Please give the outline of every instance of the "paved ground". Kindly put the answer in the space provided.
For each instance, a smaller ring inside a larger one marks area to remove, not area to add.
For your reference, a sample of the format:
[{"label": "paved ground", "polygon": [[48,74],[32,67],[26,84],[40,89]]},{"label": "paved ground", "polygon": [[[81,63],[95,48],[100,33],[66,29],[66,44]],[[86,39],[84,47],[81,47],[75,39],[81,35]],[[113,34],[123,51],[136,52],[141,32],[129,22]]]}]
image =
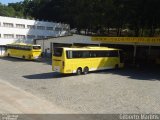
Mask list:
[{"label": "paved ground", "polygon": [[56,73],[52,72],[50,62],[39,62],[25,61],[20,59],[10,58],[0,58],[0,79],[13,85],[24,91],[28,92],[41,99],[45,100],[49,102],[54,106],[78,113],[160,113],[160,71],[148,69],[149,70],[136,69],[110,70],[98,72],[94,72],[87,75],[76,76],[74,75],[63,75]]},{"label": "paved ground", "polygon": [[0,80],[0,113],[8,113],[17,114],[17,113],[21,114],[25,113],[26,114],[47,114],[56,113],[58,114],[63,112],[66,113],[70,113],[71,111],[66,110],[53,105],[53,104],[45,100],[39,98],[33,95],[18,88],[10,84],[5,82],[5,81]]}]

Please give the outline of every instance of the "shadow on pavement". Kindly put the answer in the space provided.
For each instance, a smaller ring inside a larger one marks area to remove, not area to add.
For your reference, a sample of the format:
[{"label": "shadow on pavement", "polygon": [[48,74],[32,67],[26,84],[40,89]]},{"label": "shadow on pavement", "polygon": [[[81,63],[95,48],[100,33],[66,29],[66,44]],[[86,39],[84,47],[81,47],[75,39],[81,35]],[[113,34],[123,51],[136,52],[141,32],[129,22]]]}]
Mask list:
[{"label": "shadow on pavement", "polygon": [[30,60],[26,60],[21,58],[9,57],[1,57],[0,59],[3,60],[5,60],[13,62],[26,62]]},{"label": "shadow on pavement", "polygon": [[48,65],[52,65],[52,59],[50,58],[42,58],[41,57],[40,62],[44,63]]},{"label": "shadow on pavement", "polygon": [[24,78],[29,79],[47,79],[60,78],[67,77],[76,76],[73,74],[62,74],[55,72],[52,72],[48,73],[36,74],[23,76]]},{"label": "shadow on pavement", "polygon": [[1,60],[5,60],[13,62],[32,62],[43,63],[48,65],[52,65],[52,63],[51,59],[47,58],[41,58],[37,60],[28,60],[20,58],[12,57],[0,57]]},{"label": "shadow on pavement", "polygon": [[[131,80],[145,80],[156,81],[160,81],[160,69],[144,69],[140,70],[142,69],[128,68],[123,68],[125,69],[120,69],[116,70],[114,69],[110,70],[96,71],[88,73],[90,74],[110,74],[122,76],[128,77]],[[62,74],[55,72],[52,72],[48,73],[36,74],[23,76],[24,78],[29,79],[46,79],[61,78],[76,76],[75,74]]]},{"label": "shadow on pavement", "polygon": [[92,73],[99,74],[112,74],[116,75],[125,76],[129,78],[131,79],[129,80],[145,80],[156,81],[160,81],[160,68],[156,67],[155,68],[149,67],[147,68],[127,68],[115,70],[116,69],[110,70],[108,70],[95,72]]}]

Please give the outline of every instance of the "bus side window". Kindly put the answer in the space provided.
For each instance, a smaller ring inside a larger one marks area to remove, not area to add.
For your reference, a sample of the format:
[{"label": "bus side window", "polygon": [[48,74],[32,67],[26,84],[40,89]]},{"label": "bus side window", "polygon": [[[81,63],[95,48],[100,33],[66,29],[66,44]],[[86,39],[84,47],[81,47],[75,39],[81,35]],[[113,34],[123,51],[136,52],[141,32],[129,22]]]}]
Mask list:
[{"label": "bus side window", "polygon": [[90,56],[90,52],[88,51],[82,51],[82,58],[89,58]]},{"label": "bus side window", "polygon": [[67,58],[70,59],[72,58],[72,51],[66,51]]},{"label": "bus side window", "polygon": [[81,58],[82,56],[82,52],[80,51],[73,51],[73,58]]},{"label": "bus side window", "polygon": [[96,55],[94,51],[90,51],[90,57],[92,58],[96,57]]},{"label": "bus side window", "polygon": [[93,57],[93,58],[97,57],[97,55],[96,51],[91,51],[91,57]]},{"label": "bus side window", "polygon": [[27,51],[31,50],[31,47],[30,46],[25,46],[25,50],[29,50]]}]

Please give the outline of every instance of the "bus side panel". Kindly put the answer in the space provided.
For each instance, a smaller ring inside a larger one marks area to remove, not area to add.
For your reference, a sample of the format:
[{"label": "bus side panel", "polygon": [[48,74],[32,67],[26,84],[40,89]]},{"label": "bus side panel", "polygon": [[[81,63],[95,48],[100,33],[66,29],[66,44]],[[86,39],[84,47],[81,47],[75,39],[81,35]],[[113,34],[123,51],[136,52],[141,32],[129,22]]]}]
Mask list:
[{"label": "bus side panel", "polygon": [[74,68],[75,64],[74,62],[76,61],[73,59],[66,59],[65,62],[64,73],[73,73]]},{"label": "bus side panel", "polygon": [[119,58],[115,57],[107,57],[103,58],[92,58],[91,62],[92,64],[91,71],[98,70],[111,69],[116,67],[114,66],[118,64],[119,66]]},{"label": "bus side panel", "polygon": [[76,72],[79,67],[82,68],[82,72],[84,68],[87,67],[90,69],[92,66],[91,59],[87,58],[81,58],[83,59],[80,58],[78,59],[67,59],[65,65],[64,73],[76,73]]},{"label": "bus side panel", "polygon": [[25,57],[25,59],[29,59],[29,56],[33,54],[32,53],[31,51],[19,50],[12,49],[8,49],[7,51],[7,55],[8,54],[12,57],[22,58]]},{"label": "bus side panel", "polygon": [[111,68],[111,62],[109,58],[92,58],[91,62],[92,64],[91,72],[92,71],[97,70],[101,70]]},{"label": "bus side panel", "polygon": [[119,65],[120,62],[118,57],[107,57],[109,58],[105,58],[104,66],[106,66],[111,68],[115,68],[116,65]]},{"label": "bus side panel", "polygon": [[115,65],[119,64],[120,60],[119,62],[119,58],[115,57],[110,57],[112,58],[87,58],[83,59],[85,58],[81,59],[71,59],[65,60],[65,62],[66,60],[64,69],[63,73],[76,73],[77,68],[81,67],[83,72],[84,67],[88,67],[89,69],[89,71],[101,70],[115,68]]},{"label": "bus side panel", "polygon": [[93,71],[98,69],[102,67],[103,67],[103,61],[102,63],[103,59],[104,58],[93,58],[89,61],[91,61],[91,66],[90,71]]},{"label": "bus side panel", "polygon": [[13,49],[9,49],[8,52],[9,55],[13,57],[16,57],[17,53],[17,50]]},{"label": "bus side panel", "polygon": [[17,56],[17,50],[13,49],[12,48],[10,53],[12,54],[10,55],[14,57]]},{"label": "bus side panel", "polygon": [[18,58],[23,58],[28,59],[28,58],[30,51],[21,50],[17,50],[16,55]]}]

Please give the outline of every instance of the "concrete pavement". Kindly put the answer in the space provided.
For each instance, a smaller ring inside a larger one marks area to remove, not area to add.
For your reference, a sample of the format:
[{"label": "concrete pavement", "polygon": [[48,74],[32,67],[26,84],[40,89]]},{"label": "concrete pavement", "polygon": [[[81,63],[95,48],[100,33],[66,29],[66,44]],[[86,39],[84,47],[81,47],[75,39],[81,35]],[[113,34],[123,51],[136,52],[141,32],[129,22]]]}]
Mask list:
[{"label": "concrete pavement", "polygon": [[0,80],[0,113],[4,113],[21,114],[48,114],[55,113],[53,114],[62,113],[70,113],[72,112],[58,107],[45,100],[43,100],[39,98],[16,87],[4,81]]}]

